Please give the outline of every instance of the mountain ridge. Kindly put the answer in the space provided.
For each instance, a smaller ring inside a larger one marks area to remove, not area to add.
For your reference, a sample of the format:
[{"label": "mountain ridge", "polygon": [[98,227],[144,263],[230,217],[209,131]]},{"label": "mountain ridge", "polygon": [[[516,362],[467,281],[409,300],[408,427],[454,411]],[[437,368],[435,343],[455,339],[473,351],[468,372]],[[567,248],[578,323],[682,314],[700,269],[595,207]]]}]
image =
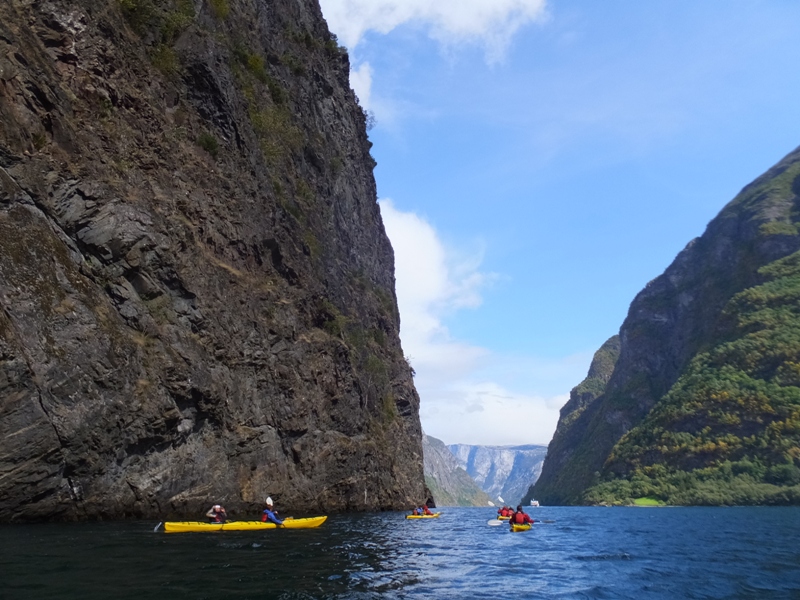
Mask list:
[{"label": "mountain ridge", "polygon": [[[662,462],[636,458],[642,450],[629,432],[636,430],[641,441],[642,424],[653,410],[679,391],[680,379],[702,371],[704,357],[729,343],[750,345],[759,338],[748,335],[775,331],[772,323],[754,321],[746,314],[758,312],[750,299],[773,292],[759,291],[763,285],[792,286],[794,277],[791,265],[779,266],[800,249],[798,230],[800,179],[800,152],[795,150],[745,188],[711,221],[702,236],[691,241],[661,276],[653,280],[637,295],[620,330],[620,352],[612,372],[600,393],[577,414],[563,411],[540,478],[530,492],[549,504],[628,502],[651,493],[665,502],[692,503],[715,503],[714,494],[703,492],[702,477],[711,477],[731,494],[718,497],[719,503],[759,503],[774,494],[777,502],[790,501],[766,479],[773,468],[795,473],[797,440],[790,425],[779,437],[782,450],[776,459],[723,438],[726,434],[741,439],[789,418],[794,400],[786,400],[780,408],[772,408],[736,384],[729,391],[746,403],[753,403],[753,415],[727,407],[707,424],[709,430],[695,431],[691,420],[652,434],[662,438],[661,446],[677,456],[695,455],[696,465],[688,472]],[[779,369],[789,369],[800,357],[800,347],[793,341],[785,343],[771,368],[759,373],[736,367],[756,385],[773,385],[789,398],[797,390],[794,379],[775,380]],[[797,299],[789,293],[773,300],[775,311],[768,318],[783,319],[785,335],[794,336],[797,326],[792,313]],[[750,423],[754,431],[719,426],[720,419]],[[668,491],[668,486],[690,486],[697,494],[680,496]],[[690,406],[699,388],[672,407],[678,411]],[[704,386],[719,386],[725,381],[719,373],[705,380]],[[763,467],[748,471],[745,462],[755,458],[765,461]],[[764,351],[751,349],[743,353],[758,364]],[[745,486],[735,469],[742,469],[751,480]],[[640,467],[621,468],[620,456],[631,464]],[[675,433],[685,433],[681,443],[670,439]],[[781,272],[770,285],[770,269]],[[732,443],[737,449],[733,455],[726,450]],[[722,472],[727,468],[731,473],[727,480]]]}]

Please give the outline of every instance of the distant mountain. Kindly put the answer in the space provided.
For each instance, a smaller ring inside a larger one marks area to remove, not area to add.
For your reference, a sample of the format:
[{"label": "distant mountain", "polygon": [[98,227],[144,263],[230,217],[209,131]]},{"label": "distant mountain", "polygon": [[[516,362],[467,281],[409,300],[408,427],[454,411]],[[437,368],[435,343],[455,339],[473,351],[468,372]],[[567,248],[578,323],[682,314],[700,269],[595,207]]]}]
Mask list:
[{"label": "distant mountain", "polygon": [[539,477],[548,446],[534,445],[510,446],[487,446],[452,444],[447,447],[466,471],[490,497],[496,503],[499,496],[508,504],[517,504],[529,488]]},{"label": "distant mountain", "polygon": [[423,435],[423,449],[425,481],[431,492],[437,506],[487,506],[489,498],[478,485],[459,464],[457,460],[442,441],[427,435]]}]

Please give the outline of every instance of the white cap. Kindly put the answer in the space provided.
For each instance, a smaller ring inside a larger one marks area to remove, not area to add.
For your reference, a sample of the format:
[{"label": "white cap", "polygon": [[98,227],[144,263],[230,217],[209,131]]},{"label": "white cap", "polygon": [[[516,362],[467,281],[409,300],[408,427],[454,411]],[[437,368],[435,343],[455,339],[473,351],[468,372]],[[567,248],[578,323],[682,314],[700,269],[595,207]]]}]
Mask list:
[{"label": "white cap", "polygon": [[216,505],[212,508],[215,510],[220,510],[221,508],[221,506],[220,505]]},{"label": "white cap", "polygon": [[270,498],[272,497],[267,497],[265,501],[267,505],[273,506],[273,500]]}]

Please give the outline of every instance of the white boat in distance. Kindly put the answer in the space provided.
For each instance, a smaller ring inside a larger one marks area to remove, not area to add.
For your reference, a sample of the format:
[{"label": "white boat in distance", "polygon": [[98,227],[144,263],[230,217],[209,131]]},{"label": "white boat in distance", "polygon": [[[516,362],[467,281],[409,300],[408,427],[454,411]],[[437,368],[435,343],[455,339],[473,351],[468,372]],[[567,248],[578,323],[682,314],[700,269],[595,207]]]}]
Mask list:
[{"label": "white boat in distance", "polygon": [[540,505],[538,501],[536,500],[531,500],[530,503],[531,506],[534,507],[539,507]]}]

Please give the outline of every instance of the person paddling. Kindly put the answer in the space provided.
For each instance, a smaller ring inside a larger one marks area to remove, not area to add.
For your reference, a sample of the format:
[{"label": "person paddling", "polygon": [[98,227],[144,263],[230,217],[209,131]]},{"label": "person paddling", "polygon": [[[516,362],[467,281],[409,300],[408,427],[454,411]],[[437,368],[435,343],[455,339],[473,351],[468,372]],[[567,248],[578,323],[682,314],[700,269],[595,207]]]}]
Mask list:
[{"label": "person paddling", "polygon": [[266,504],[266,508],[263,512],[261,520],[263,522],[269,521],[278,525],[283,525],[284,521],[279,519],[277,515],[277,511],[273,510],[274,503],[271,497],[267,497],[265,502]]},{"label": "person paddling", "polygon": [[516,511],[511,514],[510,523],[519,525],[526,524],[532,524],[535,522],[523,510],[521,505],[518,505]]},{"label": "person paddling", "polygon": [[206,514],[206,515],[212,522],[217,523],[224,523],[227,519],[227,515],[225,510],[222,506],[217,504],[213,506]]},{"label": "person paddling", "polygon": [[423,515],[433,515],[429,508],[426,503],[426,505],[423,505]]}]

